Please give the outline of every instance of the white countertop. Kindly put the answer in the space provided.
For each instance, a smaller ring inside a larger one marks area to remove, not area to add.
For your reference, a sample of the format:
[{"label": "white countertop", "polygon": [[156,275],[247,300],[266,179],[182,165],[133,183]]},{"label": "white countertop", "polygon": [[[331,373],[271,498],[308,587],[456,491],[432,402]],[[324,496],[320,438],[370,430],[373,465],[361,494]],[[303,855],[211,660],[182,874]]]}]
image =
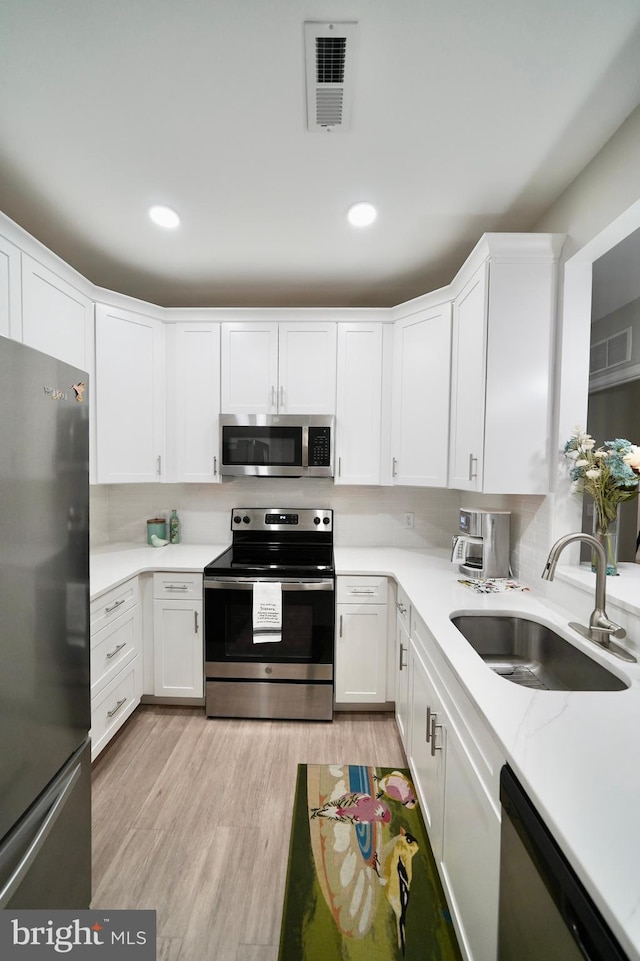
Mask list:
[{"label": "white countertop", "polygon": [[[483,715],[530,797],[632,961],[640,961],[640,665],[629,665],[597,649],[566,626],[573,614],[549,604],[533,587],[530,591],[480,596],[461,584],[444,553],[392,548],[336,548],[336,574],[382,574],[395,578],[408,595],[415,610],[433,634],[440,650]],[[571,692],[537,691],[519,687],[493,674],[450,622],[452,612],[489,609],[530,615],[555,629],[631,685],[622,692]],[[145,570],[199,571],[229,545],[216,545],[177,545],[158,548],[128,546],[103,548],[91,555],[91,598]]]}]

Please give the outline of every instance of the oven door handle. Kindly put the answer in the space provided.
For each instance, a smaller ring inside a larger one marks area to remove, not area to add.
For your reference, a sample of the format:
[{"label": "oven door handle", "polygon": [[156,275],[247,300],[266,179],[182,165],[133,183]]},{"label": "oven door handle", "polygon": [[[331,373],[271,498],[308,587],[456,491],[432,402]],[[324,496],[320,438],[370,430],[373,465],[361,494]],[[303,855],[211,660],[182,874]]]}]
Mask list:
[{"label": "oven door handle", "polygon": [[281,583],[283,592],[316,591],[334,591],[334,581],[330,579],[324,579],[317,581],[288,581],[284,579],[280,580],[276,578],[244,578],[240,579],[232,578],[222,578],[218,579],[204,579],[204,589],[231,590],[241,590],[252,591],[255,583],[263,581]]}]

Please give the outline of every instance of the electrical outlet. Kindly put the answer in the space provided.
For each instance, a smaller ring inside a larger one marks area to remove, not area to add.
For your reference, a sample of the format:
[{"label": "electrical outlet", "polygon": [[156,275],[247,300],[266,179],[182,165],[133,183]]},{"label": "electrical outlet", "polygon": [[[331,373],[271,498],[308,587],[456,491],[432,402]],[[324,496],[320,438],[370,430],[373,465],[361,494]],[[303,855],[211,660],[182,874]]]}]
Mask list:
[{"label": "electrical outlet", "polygon": [[408,529],[412,529],[414,526],[414,512],[405,512],[403,516],[403,528]]}]

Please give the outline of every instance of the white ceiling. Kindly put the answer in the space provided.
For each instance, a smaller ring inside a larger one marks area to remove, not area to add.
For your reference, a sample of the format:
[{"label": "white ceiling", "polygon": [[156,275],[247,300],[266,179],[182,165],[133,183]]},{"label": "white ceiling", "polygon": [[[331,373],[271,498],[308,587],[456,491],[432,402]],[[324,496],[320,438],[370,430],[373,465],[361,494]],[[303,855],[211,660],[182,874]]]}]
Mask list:
[{"label": "white ceiling", "polygon": [[[95,283],[167,306],[390,306],[447,283],[484,231],[529,229],[640,102],[640,2],[634,0],[164,0],[0,0],[0,208]],[[330,19],[358,21],[352,124],[348,132],[311,133],[306,130],[303,22]],[[376,204],[380,213],[374,226],[357,232],[344,221],[348,204],[364,198]],[[182,214],[178,230],[163,233],[146,218],[148,205],[167,202]]]}]

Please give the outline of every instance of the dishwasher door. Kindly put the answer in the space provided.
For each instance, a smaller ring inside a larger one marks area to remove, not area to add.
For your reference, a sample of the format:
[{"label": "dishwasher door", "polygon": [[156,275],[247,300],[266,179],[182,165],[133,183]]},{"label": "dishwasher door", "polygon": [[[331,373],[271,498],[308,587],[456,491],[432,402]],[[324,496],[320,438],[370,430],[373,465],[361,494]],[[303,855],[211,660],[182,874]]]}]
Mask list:
[{"label": "dishwasher door", "polygon": [[629,961],[599,911],[558,846],[511,769],[506,765],[501,771],[500,792],[502,808],[498,952],[498,961]]}]

